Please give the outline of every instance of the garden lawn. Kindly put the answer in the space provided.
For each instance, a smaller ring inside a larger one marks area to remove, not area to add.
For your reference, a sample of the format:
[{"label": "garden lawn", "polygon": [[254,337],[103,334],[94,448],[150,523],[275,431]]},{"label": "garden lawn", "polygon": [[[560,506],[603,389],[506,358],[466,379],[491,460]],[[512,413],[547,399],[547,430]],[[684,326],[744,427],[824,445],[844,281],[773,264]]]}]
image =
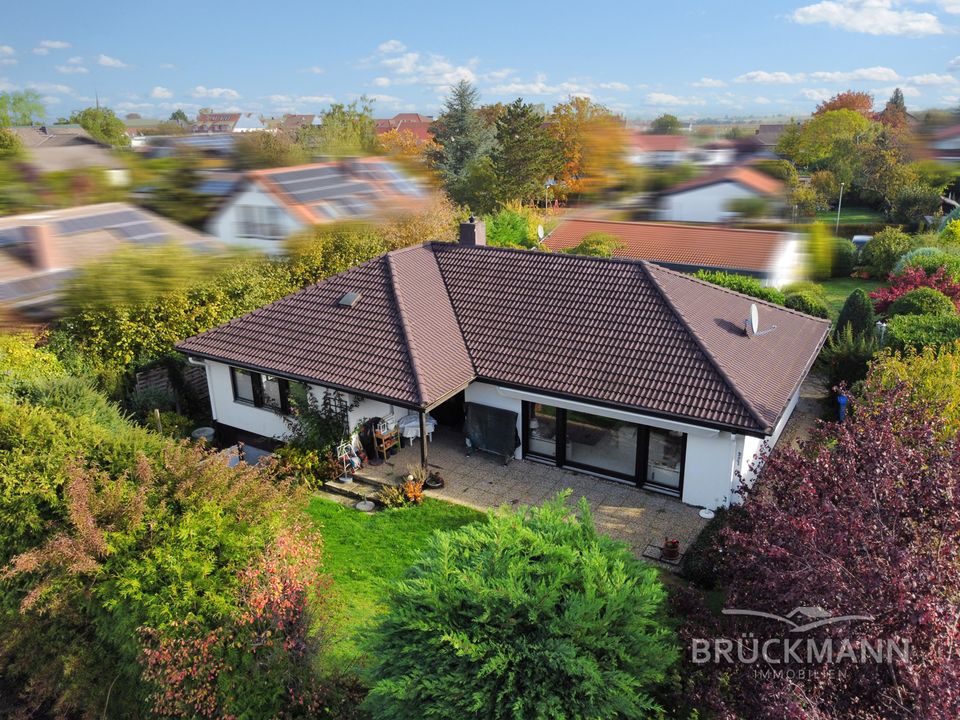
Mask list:
[{"label": "garden lawn", "polygon": [[[840,225],[849,224],[859,224],[880,223],[884,222],[884,218],[883,214],[872,209],[852,206],[853,207],[842,207],[840,214]],[[829,211],[822,211],[817,213],[816,220],[832,227],[836,222],[837,218],[836,209]]]},{"label": "garden lawn", "polygon": [[324,543],[323,554],[325,571],[333,580],[333,595],[337,606],[334,619],[337,644],[325,655],[337,665],[364,663],[363,650],[366,639],[375,628],[391,587],[414,562],[421,547],[436,530],[451,530],[476,521],[485,521],[486,515],[473,509],[429,498],[421,505],[366,514],[321,497],[313,497],[307,509],[308,514],[319,524]]},{"label": "garden lawn", "polygon": [[848,296],[858,287],[869,293],[884,285],[884,282],[876,280],[868,280],[853,278],[835,278],[819,282],[824,289],[832,321],[836,321],[840,311]]}]

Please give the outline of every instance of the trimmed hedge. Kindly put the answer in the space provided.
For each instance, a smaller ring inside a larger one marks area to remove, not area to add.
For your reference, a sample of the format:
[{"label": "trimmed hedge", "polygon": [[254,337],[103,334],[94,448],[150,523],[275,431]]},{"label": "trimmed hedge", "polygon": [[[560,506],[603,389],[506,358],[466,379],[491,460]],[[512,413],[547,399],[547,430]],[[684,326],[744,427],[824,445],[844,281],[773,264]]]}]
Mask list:
[{"label": "trimmed hedge", "polygon": [[943,293],[933,288],[923,287],[908,292],[893,302],[888,311],[889,316],[904,315],[954,315],[957,311],[952,300]]},{"label": "trimmed hedge", "polygon": [[911,348],[921,352],[925,347],[936,347],[952,343],[960,339],[960,315],[899,315],[892,318],[888,321],[886,342],[893,349],[902,351]]},{"label": "trimmed hedge", "polygon": [[785,299],[785,306],[791,309],[819,318],[829,319],[830,315],[828,306],[824,302],[814,295],[806,291],[788,294]]},{"label": "trimmed hedge", "polygon": [[785,305],[785,295],[777,289],[763,286],[760,281],[753,277],[720,271],[712,271],[700,270],[692,275],[696,278],[746,295],[779,305]]}]

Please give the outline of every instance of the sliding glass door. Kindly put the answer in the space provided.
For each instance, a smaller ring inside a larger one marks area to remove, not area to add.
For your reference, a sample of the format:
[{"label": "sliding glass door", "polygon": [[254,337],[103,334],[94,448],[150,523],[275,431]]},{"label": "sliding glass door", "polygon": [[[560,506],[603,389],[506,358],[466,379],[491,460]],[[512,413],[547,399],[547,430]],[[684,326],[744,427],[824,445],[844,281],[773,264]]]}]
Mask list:
[{"label": "sliding glass door", "polygon": [[544,404],[525,402],[523,449],[525,456],[560,466],[583,470],[631,482],[668,493],[680,495],[682,488],[683,457],[685,450],[685,434],[675,431],[669,431],[584,412],[564,409]]}]

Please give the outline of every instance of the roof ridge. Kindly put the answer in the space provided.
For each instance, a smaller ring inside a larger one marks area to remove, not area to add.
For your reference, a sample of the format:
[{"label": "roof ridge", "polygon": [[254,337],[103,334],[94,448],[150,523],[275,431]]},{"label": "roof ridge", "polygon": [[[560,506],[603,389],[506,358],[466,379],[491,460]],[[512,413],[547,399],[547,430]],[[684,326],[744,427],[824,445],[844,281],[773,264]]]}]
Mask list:
[{"label": "roof ridge", "polygon": [[712,225],[701,223],[694,223],[655,221],[625,221],[572,216],[572,217],[563,218],[547,237],[563,224],[568,222],[589,223],[602,223],[606,224],[649,227],[660,227],[690,229],[690,230],[699,229],[709,230],[713,232],[740,233],[771,234],[793,234],[790,230],[783,230],[755,229]]},{"label": "roof ridge", "polygon": [[[651,264],[646,261],[641,261],[641,265],[652,286],[656,288],[657,292],[681,323],[686,331],[694,340],[697,346],[720,376],[726,386],[733,394],[755,422],[758,428],[764,431],[768,430],[767,424],[753,404],[740,391],[720,362],[707,348],[699,334],[695,331],[660,283],[650,268]],[[683,276],[679,273],[674,273],[678,276]]]},{"label": "roof ridge", "polygon": [[423,244],[423,247],[429,249],[431,257],[436,265],[444,287],[444,292],[447,298],[455,320],[458,332],[459,332],[469,359],[474,375],[478,376],[477,365],[472,349],[463,332],[463,323],[450,294],[450,290],[448,282],[441,265],[436,258],[435,247],[438,245],[445,245],[458,244],[439,241],[431,241]]},{"label": "roof ridge", "polygon": [[[400,328],[403,335],[407,355],[411,368],[412,377],[418,403],[421,407],[426,405],[425,392],[421,378],[420,362],[418,358],[418,350],[412,336],[407,327],[409,311],[405,309],[405,303],[402,296],[394,267],[395,260],[390,252],[384,256],[386,260],[386,267],[390,280],[390,284],[400,321]],[[431,251],[430,256],[434,258]]]}]

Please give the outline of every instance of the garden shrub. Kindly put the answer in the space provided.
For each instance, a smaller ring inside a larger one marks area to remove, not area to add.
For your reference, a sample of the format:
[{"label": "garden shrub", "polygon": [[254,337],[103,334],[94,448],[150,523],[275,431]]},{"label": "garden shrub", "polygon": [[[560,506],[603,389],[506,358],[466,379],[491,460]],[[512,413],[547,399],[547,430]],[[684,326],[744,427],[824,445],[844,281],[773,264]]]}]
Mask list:
[{"label": "garden shrub", "polygon": [[807,280],[796,281],[785,286],[780,290],[786,295],[803,292],[809,294],[825,303],[827,302],[826,292],[824,286],[815,282]]},{"label": "garden shrub", "polygon": [[830,315],[827,304],[814,295],[807,292],[795,292],[786,295],[784,305],[791,309],[816,317],[828,319]]},{"label": "garden shrub", "polygon": [[871,302],[865,291],[861,288],[856,288],[847,298],[840,312],[834,330],[839,331],[850,325],[855,335],[874,334],[876,330],[876,316]]},{"label": "garden shrub", "polygon": [[714,517],[710,519],[697,537],[684,554],[681,566],[682,573],[685,578],[702,589],[711,590],[717,586],[723,576],[723,557],[721,531],[726,525],[729,509],[721,507],[716,509]]},{"label": "garden shrub", "polygon": [[940,231],[941,245],[948,246],[960,247],[960,218],[948,221]]},{"label": "garden shrub", "polygon": [[563,250],[562,252],[569,254],[599,257],[612,257],[616,251],[623,247],[621,240],[616,236],[611,234],[599,232],[587,234],[577,245]]},{"label": "garden shrub", "polygon": [[901,315],[891,318],[887,324],[886,343],[894,350],[902,351],[911,348],[919,352],[926,347],[936,347],[951,344],[960,338],[960,315]]},{"label": "garden shrub", "polygon": [[766,198],[760,197],[746,197],[744,198],[738,198],[728,201],[726,208],[728,211],[736,213],[743,218],[752,219],[762,218],[767,214],[770,204]]},{"label": "garden shrub", "polygon": [[949,251],[933,247],[922,247],[910,251],[900,258],[893,270],[894,275],[902,274],[908,268],[922,269],[929,275],[933,274],[940,268],[944,268],[947,274],[955,281],[960,281],[960,252]]},{"label": "garden shrub", "polygon": [[475,523],[454,531],[434,535],[418,561],[395,587],[370,655],[378,661],[372,672],[374,683],[366,704],[376,717],[457,719],[471,717],[524,719],[531,718],[647,718],[659,714],[653,696],[678,656],[673,636],[660,618],[666,594],[654,568],[641,564],[624,544],[597,533],[586,501],[581,501],[576,514],[564,504],[569,491],[539,507],[491,514],[488,523]]},{"label": "garden shrub", "polygon": [[901,296],[891,304],[888,310],[888,315],[892,316],[901,315],[935,315],[940,314],[949,315],[956,314],[957,310],[952,300],[943,293],[933,288],[921,287],[910,291]]},{"label": "garden shrub", "polygon": [[692,274],[695,278],[756,298],[779,305],[783,305],[785,300],[783,293],[776,289],[763,286],[759,280],[749,276],[719,271],[712,271],[700,270]]},{"label": "garden shrub", "polygon": [[911,291],[921,288],[932,288],[939,291],[951,299],[955,305],[960,305],[960,283],[954,281],[948,276],[943,268],[938,269],[932,274],[928,274],[923,269],[907,267],[900,275],[890,275],[889,287],[882,287],[870,293],[870,298],[874,301],[875,311],[881,314],[886,313],[890,307],[897,299]]},{"label": "garden shrub", "polygon": [[896,227],[888,227],[874,235],[861,250],[861,261],[875,278],[886,278],[892,270],[899,259],[911,249],[911,239],[909,235]]},{"label": "garden shrub", "polygon": [[816,367],[818,373],[830,388],[835,388],[842,383],[849,387],[854,385],[866,377],[870,362],[880,346],[874,333],[854,334],[851,323],[839,329],[828,338],[817,360]]},{"label": "garden shrub", "polygon": [[853,272],[858,260],[858,249],[851,240],[844,238],[834,238],[834,250],[832,272],[832,277],[849,277]]}]

